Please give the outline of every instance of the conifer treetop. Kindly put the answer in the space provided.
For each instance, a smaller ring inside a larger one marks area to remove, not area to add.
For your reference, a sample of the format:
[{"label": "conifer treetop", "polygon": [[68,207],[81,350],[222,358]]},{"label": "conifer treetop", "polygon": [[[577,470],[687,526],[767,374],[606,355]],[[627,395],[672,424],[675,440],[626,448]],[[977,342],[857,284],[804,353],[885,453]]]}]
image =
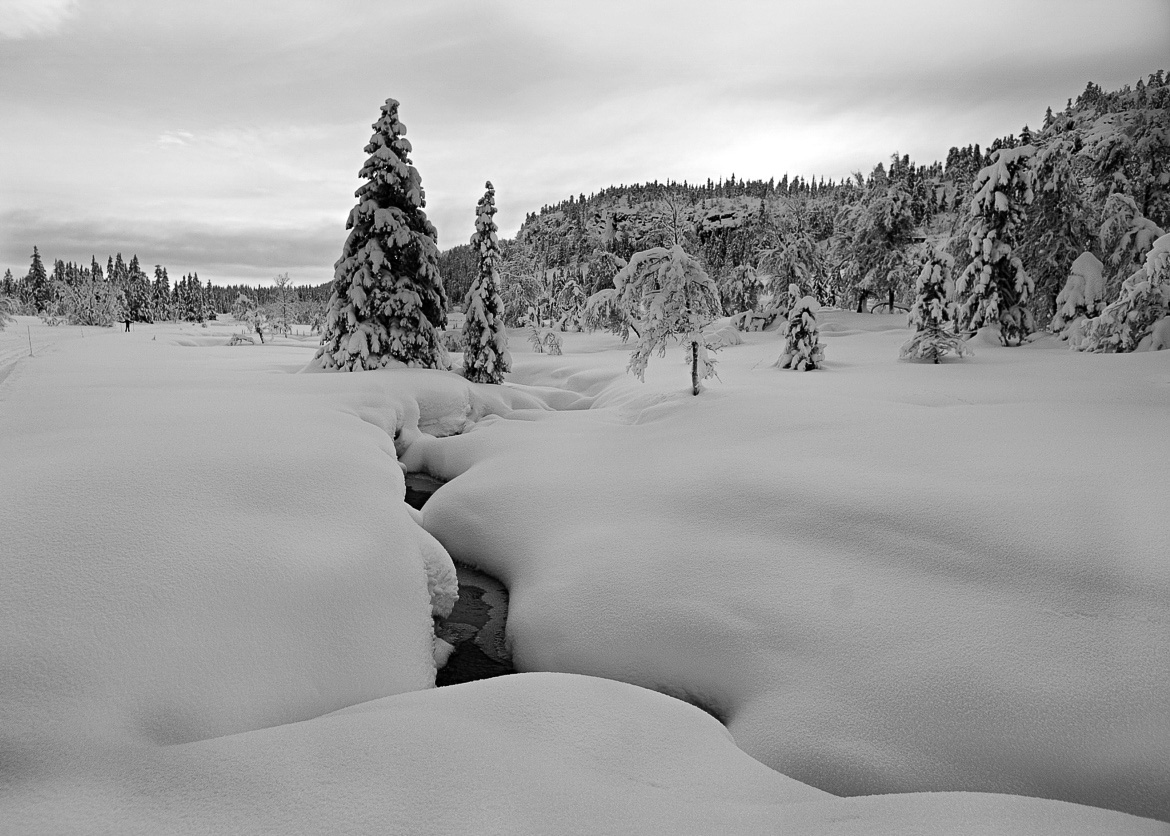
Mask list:
[{"label": "conifer treetop", "polygon": [[477,205],[477,216],[475,224],[475,231],[470,240],[471,245],[482,254],[486,254],[490,249],[493,253],[493,262],[499,259],[498,244],[498,228],[493,217],[497,211],[495,204],[495,191],[491,181],[486,181],[485,186],[485,193]]}]

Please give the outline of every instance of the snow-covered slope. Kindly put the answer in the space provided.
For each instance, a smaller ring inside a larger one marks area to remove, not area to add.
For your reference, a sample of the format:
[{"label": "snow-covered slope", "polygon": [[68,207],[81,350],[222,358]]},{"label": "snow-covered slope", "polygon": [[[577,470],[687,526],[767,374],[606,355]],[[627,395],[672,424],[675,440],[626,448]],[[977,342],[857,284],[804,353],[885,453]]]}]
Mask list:
[{"label": "snow-covered slope", "polygon": [[[692,399],[681,355],[651,361],[645,387],[624,375],[629,347],[606,335],[566,335],[564,357],[527,355],[516,337],[517,369],[506,387],[475,386],[449,373],[393,369],[357,374],[299,374],[314,346],[293,340],[227,348],[232,326],[136,326],[135,332],[46,328],[25,317],[0,334],[0,357],[17,358],[30,330],[38,354],[0,370],[0,820],[15,833],[301,832],[1164,833],[1166,825],[1092,807],[1020,797],[1035,794],[1165,818],[1167,729],[1167,506],[1165,432],[1170,352],[1088,357],[1043,345],[1011,350],[981,345],[976,359],[927,367],[896,362],[901,320],[831,313],[821,325],[828,368],[804,375],[768,368],[782,347],[776,334],[752,334],[721,353],[720,380]],[[451,605],[451,559],[405,506],[398,459],[455,480],[435,494],[420,519],[455,554],[495,572],[511,586],[510,642],[523,669],[552,671],[432,691],[431,615]],[[726,720],[731,735],[697,709],[635,685],[681,696]],[[911,792],[925,789],[994,790],[1018,795]],[[907,794],[841,799],[824,792]]]}]

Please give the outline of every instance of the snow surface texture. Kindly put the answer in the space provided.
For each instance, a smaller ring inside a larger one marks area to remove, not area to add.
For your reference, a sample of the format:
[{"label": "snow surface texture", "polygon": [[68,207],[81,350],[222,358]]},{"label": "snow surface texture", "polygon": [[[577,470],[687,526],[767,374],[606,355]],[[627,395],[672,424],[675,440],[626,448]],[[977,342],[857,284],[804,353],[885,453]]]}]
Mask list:
[{"label": "snow surface texture", "polygon": [[[476,386],[451,373],[399,368],[356,374],[298,374],[315,346],[282,336],[269,345],[226,346],[237,324],[139,326],[134,332],[45,326],[22,316],[0,338],[0,822],[13,833],[286,832],[1165,833],[1162,823],[1064,802],[966,792],[837,798],[824,792],[984,789],[1065,799],[1166,818],[1167,568],[1166,453],[1148,445],[1166,411],[1169,354],[1089,355],[1031,347],[989,350],[963,366],[911,367],[889,359],[908,333],[894,318],[828,314],[833,353],[823,375],[788,375],[766,367],[780,346],[773,332],[725,348],[720,383],[693,399],[683,358],[651,367],[644,387],[625,376],[628,347],[609,335],[566,334],[566,356],[522,354],[510,386]],[[452,552],[497,574],[511,587],[510,641],[523,668],[605,675],[606,679],[540,672],[433,691],[431,615],[450,608],[454,577],[448,553],[415,523],[418,517]],[[454,480],[411,515],[397,459]],[[634,685],[681,696],[728,720],[731,735],[699,709]]]},{"label": "snow surface texture", "polygon": [[617,678],[690,699],[724,719],[744,750],[789,776],[841,794],[967,789],[1060,798],[1170,819],[1170,570],[1164,556],[1170,552],[1170,447],[1143,440],[1164,438],[1170,406],[1170,354],[1084,358],[1049,336],[1020,349],[992,345],[964,363],[923,366],[896,362],[902,318],[828,313],[825,373],[795,376],[769,368],[776,334],[744,334],[745,344],[723,349],[719,384],[687,406],[682,367],[664,363],[644,388],[620,379],[621,358],[595,352],[596,335],[567,335],[563,358],[516,357],[512,381],[573,389],[594,397],[591,410],[485,422],[461,437],[420,441],[407,457],[451,481],[424,508],[424,523],[454,555],[499,576],[510,587],[509,635],[514,662],[521,670],[558,670]]}]

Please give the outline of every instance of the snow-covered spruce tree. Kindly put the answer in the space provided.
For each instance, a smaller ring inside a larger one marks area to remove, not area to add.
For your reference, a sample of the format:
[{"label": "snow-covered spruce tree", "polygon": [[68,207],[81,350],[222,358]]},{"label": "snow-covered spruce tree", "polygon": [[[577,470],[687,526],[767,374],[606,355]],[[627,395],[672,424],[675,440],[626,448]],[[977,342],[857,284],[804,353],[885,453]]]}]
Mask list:
[{"label": "snow-covered spruce tree", "polygon": [[464,377],[474,382],[499,384],[503,379],[503,374],[511,369],[511,359],[508,349],[508,339],[503,316],[504,306],[500,295],[498,269],[500,257],[496,226],[493,217],[496,212],[494,188],[489,180],[484,196],[477,205],[475,231],[470,240],[471,247],[477,258],[478,270],[466,297],[466,318],[463,331],[464,343]]},{"label": "snow-covered spruce tree", "polygon": [[[819,336],[816,315],[820,307],[816,299],[811,296],[803,296],[795,301],[790,308],[785,328],[786,343],[784,352],[777,360],[776,367],[801,371],[815,370],[823,363],[824,355],[823,345],[819,341]],[[789,296],[794,295],[799,292],[798,286],[794,284],[789,286]]]},{"label": "snow-covered spruce tree", "polygon": [[420,176],[408,157],[412,149],[398,115],[398,101],[387,98],[365,151],[370,155],[358,175],[366,180],[354,193],[358,200],[346,223],[350,232],[336,267],[321,344],[316,355],[324,367],[351,371],[379,368],[394,360],[416,367],[445,368],[448,362],[439,333],[446,323],[446,298],[438,266],[437,232],[424,213],[425,199]]},{"label": "snow-covered spruce tree", "polygon": [[708,358],[701,331],[720,312],[719,289],[696,259],[687,254],[680,243],[670,247],[657,247],[634,254],[627,265],[613,279],[621,303],[627,310],[643,312],[645,317],[637,345],[631,356],[628,369],[643,381],[650,355],[656,351],[664,357],[668,339],[674,337],[689,346],[693,395],[699,395],[700,381],[714,374],[713,362]]},{"label": "snow-covered spruce tree", "polygon": [[1097,318],[1089,320],[1084,341],[1079,347],[1083,350],[1100,353],[1133,352],[1146,335],[1151,333],[1157,321],[1170,314],[1170,235],[1164,235],[1155,242],[1146,257],[1144,265],[1123,282],[1118,299],[1108,305]]},{"label": "snow-covered spruce tree", "polygon": [[938,363],[941,357],[953,352],[960,357],[971,354],[965,343],[954,331],[955,304],[951,299],[953,292],[953,282],[950,276],[952,260],[949,255],[932,251],[918,276],[915,286],[915,299],[908,317],[909,325],[916,328],[916,334],[900,348],[901,359],[923,359]]},{"label": "snow-covered spruce tree", "polygon": [[1001,342],[1005,345],[1019,345],[1033,329],[1031,314],[1027,307],[1034,285],[1014,252],[1017,232],[1024,220],[1024,208],[1033,201],[1033,174],[1028,163],[1034,151],[1033,146],[1026,145],[1013,148],[1002,148],[993,152],[990,164],[979,171],[974,182],[975,193],[970,207],[974,222],[969,239],[973,260],[958,280],[957,293],[965,298],[960,317],[968,329],[995,324],[999,329]]}]

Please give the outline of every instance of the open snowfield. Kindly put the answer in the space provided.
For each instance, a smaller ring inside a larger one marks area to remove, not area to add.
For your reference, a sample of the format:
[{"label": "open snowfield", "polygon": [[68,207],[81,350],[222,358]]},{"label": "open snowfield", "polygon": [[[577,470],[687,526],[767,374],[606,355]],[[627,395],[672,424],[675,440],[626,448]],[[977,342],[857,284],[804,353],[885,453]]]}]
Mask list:
[{"label": "open snowfield", "polygon": [[[607,334],[564,334],[564,356],[533,355],[519,331],[510,340],[516,366],[503,387],[474,385],[451,373],[400,369],[350,374],[302,373],[316,346],[310,337],[228,348],[236,323],[135,325],[134,331],[48,326],[23,316],[0,333],[0,831],[18,833],[300,832],[483,833],[1169,833],[1170,814],[1170,352],[1081,355],[1048,338],[1017,349],[976,342],[974,358],[929,365],[897,361],[904,318],[829,312],[822,319],[827,368],[807,373],[773,369],[782,338],[759,332],[717,354],[719,378],[693,398],[681,348],[651,361],[644,385],[624,373],[631,346]],[[519,675],[433,690],[432,616],[448,612],[456,590],[450,555],[486,570],[510,587],[508,637]],[[419,513],[404,505],[403,466],[450,480]]]}]

